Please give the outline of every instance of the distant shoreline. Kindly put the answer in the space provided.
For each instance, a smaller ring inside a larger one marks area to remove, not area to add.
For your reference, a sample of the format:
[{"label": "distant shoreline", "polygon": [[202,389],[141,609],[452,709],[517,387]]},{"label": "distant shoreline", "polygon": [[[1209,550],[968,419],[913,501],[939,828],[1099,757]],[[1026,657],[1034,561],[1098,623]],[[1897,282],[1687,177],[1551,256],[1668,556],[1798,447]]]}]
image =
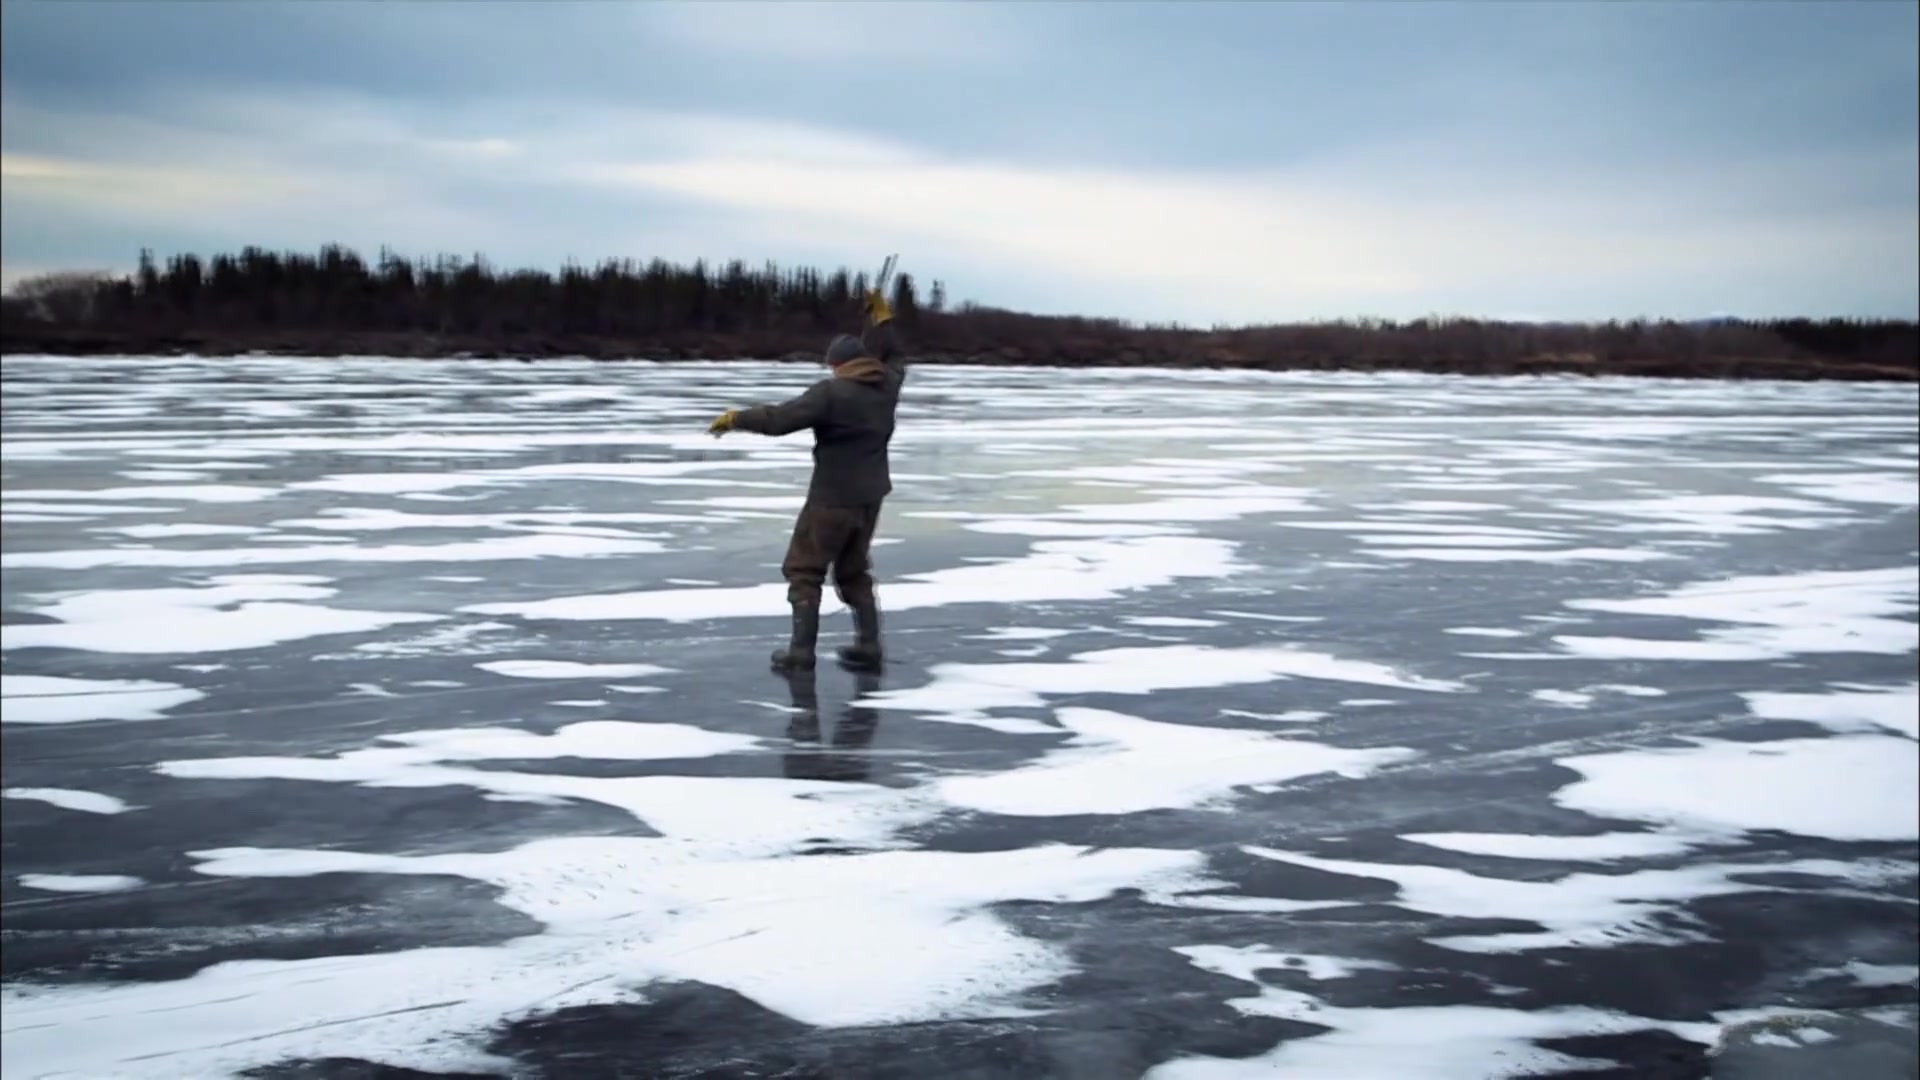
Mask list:
[{"label": "distant shoreline", "polygon": [[[571,357],[610,361],[815,361],[833,335],[859,327],[869,279],[861,272],[812,268],[609,259],[595,267],[503,270],[480,258],[408,259],[385,249],[371,262],[336,244],[312,254],[250,248],[211,256],[141,254],[139,271],[129,276],[64,271],[21,281],[0,302],[0,354],[201,356],[274,355],[538,360]],[[1920,326],[1910,320],[1780,318],[1521,323],[1453,316],[1392,320],[1375,318],[1208,328],[1089,317],[1038,315],[965,303],[951,306],[943,281],[921,291],[909,272],[892,276],[889,301],[909,357],[926,363],[1003,367],[1367,372],[1394,371],[1493,376],[1552,374],[1727,380],[1920,382]]]},{"label": "distant shoreline", "polygon": [[[58,327],[13,328],[0,337],[0,356],[38,355],[68,357],[286,356],[320,360],[349,357],[430,360],[484,359],[529,361],[583,359],[609,363],[708,362],[819,362],[815,351],[759,351],[734,335],[657,340],[599,338],[543,338],[522,341],[400,333],[151,334]],[[1748,381],[1752,380],[1920,383],[1920,367],[1788,357],[1672,357],[1602,361],[1586,356],[1537,356],[1481,362],[1461,357],[1284,358],[1240,356],[1231,346],[1205,349],[1115,349],[1111,356],[1093,357],[1007,347],[968,353],[931,349],[909,353],[914,362],[942,365],[1027,368],[1383,372],[1410,372],[1475,376],[1570,375]]]}]

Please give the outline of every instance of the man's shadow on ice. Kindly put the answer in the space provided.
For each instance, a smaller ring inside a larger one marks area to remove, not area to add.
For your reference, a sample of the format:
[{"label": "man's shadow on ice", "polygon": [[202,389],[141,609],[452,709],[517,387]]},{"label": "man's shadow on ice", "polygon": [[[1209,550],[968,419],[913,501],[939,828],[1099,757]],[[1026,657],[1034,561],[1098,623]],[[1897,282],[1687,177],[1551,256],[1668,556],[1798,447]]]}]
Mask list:
[{"label": "man's shadow on ice", "polygon": [[856,690],[824,743],[815,672],[794,672],[787,675],[793,711],[787,730],[789,745],[783,756],[783,772],[789,779],[858,782],[867,781],[872,763],[867,752],[877,729],[878,711],[858,703],[881,687],[877,674],[864,673],[856,677]]}]

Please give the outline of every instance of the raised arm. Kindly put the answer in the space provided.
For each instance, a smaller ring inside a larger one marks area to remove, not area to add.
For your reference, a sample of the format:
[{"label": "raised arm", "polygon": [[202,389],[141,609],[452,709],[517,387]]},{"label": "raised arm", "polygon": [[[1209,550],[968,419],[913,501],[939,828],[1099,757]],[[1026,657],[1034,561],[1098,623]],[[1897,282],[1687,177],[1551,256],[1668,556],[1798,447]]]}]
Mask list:
[{"label": "raised arm", "polygon": [[908,362],[901,347],[901,338],[889,304],[880,290],[870,290],[864,304],[868,325],[861,337],[866,355],[880,361],[904,378]]}]

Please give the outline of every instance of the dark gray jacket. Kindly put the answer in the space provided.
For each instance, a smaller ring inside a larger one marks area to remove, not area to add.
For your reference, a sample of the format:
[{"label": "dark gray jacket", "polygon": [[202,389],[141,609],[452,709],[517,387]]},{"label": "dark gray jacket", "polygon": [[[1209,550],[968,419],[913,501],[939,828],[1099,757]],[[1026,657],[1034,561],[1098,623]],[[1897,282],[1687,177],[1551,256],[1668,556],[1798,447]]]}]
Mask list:
[{"label": "dark gray jacket", "polygon": [[808,500],[821,506],[850,507],[880,503],[891,491],[889,447],[894,430],[895,414],[907,367],[899,349],[891,321],[869,329],[863,336],[867,356],[837,365],[831,374],[791,401],[741,410],[734,419],[734,430],[778,437],[809,428],[815,433],[814,466]]}]

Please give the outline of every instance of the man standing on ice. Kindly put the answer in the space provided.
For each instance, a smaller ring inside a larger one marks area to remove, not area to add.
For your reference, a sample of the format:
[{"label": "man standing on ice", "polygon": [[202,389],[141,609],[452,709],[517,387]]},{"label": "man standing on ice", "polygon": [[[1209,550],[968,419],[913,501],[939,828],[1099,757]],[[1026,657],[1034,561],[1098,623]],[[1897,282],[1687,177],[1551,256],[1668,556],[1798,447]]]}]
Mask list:
[{"label": "man standing on ice", "polygon": [[814,468],[806,501],[799,514],[782,567],[792,611],[791,643],[772,654],[773,669],[787,673],[815,668],[822,587],[831,568],[837,595],[853,611],[857,641],[838,650],[843,663],[857,670],[877,670],[882,664],[880,618],[871,570],[870,549],[884,499],[891,491],[889,448],[906,368],[883,289],[893,263],[891,257],[864,302],[868,326],[863,336],[839,335],[830,343],[824,359],[832,374],[788,402],[725,412],[708,429],[716,438],[734,430],[778,437],[809,428],[814,432]]}]

